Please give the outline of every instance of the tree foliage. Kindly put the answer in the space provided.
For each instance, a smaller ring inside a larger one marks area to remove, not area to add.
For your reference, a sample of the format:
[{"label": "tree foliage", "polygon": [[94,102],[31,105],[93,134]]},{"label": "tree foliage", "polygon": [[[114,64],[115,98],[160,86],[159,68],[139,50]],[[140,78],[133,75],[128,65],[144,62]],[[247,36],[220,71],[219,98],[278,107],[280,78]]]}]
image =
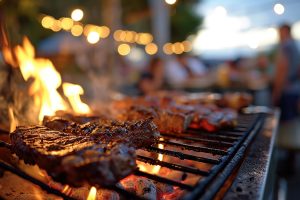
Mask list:
[{"label": "tree foliage", "polygon": [[[5,18],[9,33],[14,40],[20,41],[21,36],[28,35],[35,44],[42,39],[54,33],[53,32],[42,28],[40,24],[41,14],[47,14],[53,16],[57,19],[61,17],[70,16],[71,11],[75,8],[81,8],[86,12],[82,23],[88,23],[103,24],[101,13],[105,8],[101,8],[102,2],[105,0],[70,0],[66,1],[60,0],[2,0],[0,3],[1,12],[4,12]],[[202,18],[195,13],[194,7],[200,0],[177,0],[177,3],[171,7],[171,22],[170,26],[171,32],[171,41],[181,41],[191,34],[195,33],[200,25],[202,20]],[[140,32],[151,32],[151,15],[149,3],[150,0],[120,0],[122,17],[122,23],[125,29],[134,30]]]},{"label": "tree foliage", "polygon": [[199,15],[197,15],[194,8],[197,1],[187,0],[181,0],[183,1],[178,1],[174,8],[171,12],[171,39],[173,42],[176,41],[182,41],[186,39],[189,35],[194,34],[198,30],[200,25],[201,25],[202,19]]}]

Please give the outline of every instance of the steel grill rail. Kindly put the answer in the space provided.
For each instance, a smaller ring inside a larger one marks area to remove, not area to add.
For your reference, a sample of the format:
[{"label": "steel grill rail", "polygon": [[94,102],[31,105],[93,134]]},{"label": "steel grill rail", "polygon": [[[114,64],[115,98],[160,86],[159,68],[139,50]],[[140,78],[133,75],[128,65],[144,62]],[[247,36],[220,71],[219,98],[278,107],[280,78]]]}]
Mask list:
[{"label": "steel grill rail", "polygon": [[[153,146],[143,150],[150,152],[176,157],[182,160],[189,160],[212,165],[209,170],[200,168],[187,166],[180,164],[176,164],[141,155],[137,155],[137,160],[146,163],[153,165],[159,165],[166,168],[196,175],[199,175],[200,178],[194,186],[177,181],[142,171],[137,169],[133,175],[144,177],[162,183],[178,187],[187,192],[179,199],[212,199],[223,185],[227,179],[232,173],[245,154],[246,149],[256,134],[258,133],[264,122],[264,114],[241,114],[238,119],[238,126],[232,130],[224,130],[213,133],[209,133],[193,129],[188,130],[185,134],[178,134],[162,133],[163,140],[158,142],[166,146],[196,152],[201,152],[205,154],[210,154],[213,156],[197,156],[175,150],[161,149]],[[128,199],[144,199],[118,186],[113,186],[107,189],[116,191],[122,196]],[[44,189],[49,192],[65,198],[61,192],[43,185],[42,186],[34,181],[33,177],[27,178],[26,179],[40,186]],[[19,174],[14,170],[8,170],[20,176],[23,172],[19,170]],[[5,168],[2,163],[0,167]],[[190,143],[198,143],[196,145]]]}]

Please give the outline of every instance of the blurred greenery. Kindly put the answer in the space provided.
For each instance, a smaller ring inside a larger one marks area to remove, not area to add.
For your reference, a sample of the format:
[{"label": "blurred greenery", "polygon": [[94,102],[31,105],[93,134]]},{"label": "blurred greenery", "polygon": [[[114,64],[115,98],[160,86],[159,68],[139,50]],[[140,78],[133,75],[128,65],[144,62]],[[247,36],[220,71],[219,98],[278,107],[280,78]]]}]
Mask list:
[{"label": "blurred greenery", "polygon": [[183,0],[177,2],[171,12],[171,38],[172,42],[181,41],[185,40],[189,35],[194,34],[195,34],[200,27],[200,26],[202,22],[202,17],[199,16],[195,11],[195,4],[200,1],[192,0]]},{"label": "blurred greenery", "polygon": [[[39,41],[55,33],[40,26],[41,14],[45,14],[53,16],[56,18],[70,16],[72,10],[79,7],[85,11],[85,16],[83,20],[83,23],[103,24],[103,20],[101,17],[101,7],[103,0],[69,0],[68,1],[58,0],[0,0],[1,11],[5,17],[6,24],[9,35],[13,43],[19,43],[23,35],[28,35],[33,43],[36,45]],[[183,41],[188,36],[196,32],[201,24],[202,18],[196,14],[194,8],[196,3],[199,3],[199,0],[178,0],[176,4],[171,7],[171,41]],[[148,0],[120,0],[122,9],[122,23],[124,28],[134,30],[140,32],[151,32],[151,14]]]}]

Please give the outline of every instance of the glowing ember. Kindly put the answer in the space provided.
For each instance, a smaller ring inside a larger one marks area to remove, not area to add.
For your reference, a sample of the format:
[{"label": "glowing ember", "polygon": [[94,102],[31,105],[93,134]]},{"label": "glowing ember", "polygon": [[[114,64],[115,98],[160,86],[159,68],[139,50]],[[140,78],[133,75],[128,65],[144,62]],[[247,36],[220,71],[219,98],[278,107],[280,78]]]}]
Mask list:
[{"label": "glowing ember", "polygon": [[[146,163],[146,165],[142,162],[137,161],[137,164],[139,168],[139,170],[146,172],[150,172],[149,171],[153,174],[158,174],[160,172],[161,166],[159,165],[150,166],[149,164],[149,167]],[[158,159],[159,161],[163,161],[164,155],[162,154],[158,154],[157,160]],[[158,148],[160,149],[164,149],[164,145],[162,144],[158,144]],[[163,141],[163,138],[160,138],[160,141]]]},{"label": "glowing ember", "polygon": [[97,189],[95,187],[91,187],[91,188],[88,195],[87,200],[96,200]]},{"label": "glowing ember", "polygon": [[69,185],[65,185],[63,189],[62,188],[62,193],[67,194],[65,195],[70,195],[72,190],[72,189]]},{"label": "glowing ember", "polygon": [[[161,167],[160,165],[155,165],[153,169],[152,168],[152,173],[157,174],[159,171]],[[159,161],[163,161],[163,154],[158,154],[158,159]],[[164,145],[163,144],[159,144],[158,147],[160,149],[164,149]]]},{"label": "glowing ember", "polygon": [[80,96],[84,94],[84,92],[83,88],[79,85],[68,83],[63,83],[63,88],[64,94],[68,99],[71,105],[74,112],[82,114],[90,113],[90,109],[89,106],[81,101]]}]

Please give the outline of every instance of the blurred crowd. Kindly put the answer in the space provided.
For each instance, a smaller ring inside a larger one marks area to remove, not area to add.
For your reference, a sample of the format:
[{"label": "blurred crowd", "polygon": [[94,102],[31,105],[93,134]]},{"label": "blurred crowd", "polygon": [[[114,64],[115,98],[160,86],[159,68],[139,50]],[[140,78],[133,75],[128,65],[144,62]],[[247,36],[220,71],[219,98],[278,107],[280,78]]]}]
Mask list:
[{"label": "blurred crowd", "polygon": [[[262,101],[259,100],[255,103],[264,102],[263,105],[272,106],[277,106],[281,108],[282,116],[282,120],[288,120],[295,117],[298,111],[300,90],[300,54],[295,42],[292,37],[289,24],[284,24],[278,28],[280,41],[273,54],[260,53],[255,57],[249,58],[243,57],[239,57],[235,59],[223,61],[214,66],[208,64],[198,57],[187,54],[183,54],[164,59],[157,57],[153,57],[149,63],[142,71],[138,83],[138,88],[141,94],[146,94],[161,89],[177,88],[186,89],[190,87],[213,91],[235,90],[250,91],[258,94],[263,90],[265,95],[261,96]],[[200,84],[205,83],[205,88]],[[203,80],[203,82],[199,81],[194,80]]]}]

